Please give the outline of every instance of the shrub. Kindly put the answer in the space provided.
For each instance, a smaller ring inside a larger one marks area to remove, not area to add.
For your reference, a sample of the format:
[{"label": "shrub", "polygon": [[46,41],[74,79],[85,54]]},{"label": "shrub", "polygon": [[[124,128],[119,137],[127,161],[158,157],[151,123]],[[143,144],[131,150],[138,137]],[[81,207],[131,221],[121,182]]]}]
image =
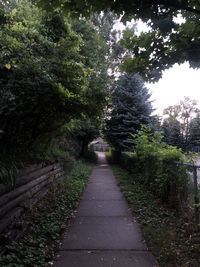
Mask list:
[{"label": "shrub", "polygon": [[93,163],[96,163],[97,161],[97,154],[91,149],[89,149],[86,153],[85,151],[84,157],[85,159]]},{"label": "shrub", "polygon": [[188,175],[185,168],[181,166],[178,166],[174,163],[177,161],[182,161],[184,157],[181,151],[175,147],[166,144],[162,141],[162,137],[160,133],[153,134],[149,128],[145,126],[143,126],[141,131],[137,134],[133,136],[135,145],[135,149],[134,153],[122,153],[120,161],[123,167],[125,167],[129,172],[134,173],[139,181],[147,187],[164,202],[169,204],[172,208],[181,209],[185,204],[187,199],[188,193]]}]

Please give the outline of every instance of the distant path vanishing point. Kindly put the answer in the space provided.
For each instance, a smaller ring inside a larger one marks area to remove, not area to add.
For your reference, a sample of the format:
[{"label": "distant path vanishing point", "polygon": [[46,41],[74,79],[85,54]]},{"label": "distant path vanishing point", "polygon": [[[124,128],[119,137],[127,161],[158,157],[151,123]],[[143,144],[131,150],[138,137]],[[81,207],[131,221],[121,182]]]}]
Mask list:
[{"label": "distant path vanishing point", "polygon": [[149,252],[141,233],[140,229],[129,211],[128,206],[122,194],[111,169],[106,161],[104,153],[98,153],[98,164],[94,168],[87,186],[85,190],[79,205],[76,216],[71,226],[64,235],[63,243],[59,250],[57,258],[53,266],[56,267],[154,267],[158,265],[153,255]]}]

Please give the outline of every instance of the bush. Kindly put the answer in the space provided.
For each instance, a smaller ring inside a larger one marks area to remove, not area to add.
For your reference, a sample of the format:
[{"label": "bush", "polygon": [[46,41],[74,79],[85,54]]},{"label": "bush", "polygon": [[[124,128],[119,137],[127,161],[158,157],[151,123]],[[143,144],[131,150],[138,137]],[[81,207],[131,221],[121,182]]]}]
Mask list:
[{"label": "bush", "polygon": [[188,182],[189,178],[185,167],[175,165],[175,161],[182,161],[184,157],[181,151],[175,147],[166,144],[162,141],[162,137],[159,133],[153,134],[149,128],[144,126],[140,132],[136,135],[134,135],[135,151],[134,153],[125,152],[121,154],[120,164],[124,167],[130,172],[135,174],[139,182],[143,184],[147,187],[164,202],[170,205],[170,206],[179,210],[185,205],[187,199],[188,193]]},{"label": "bush", "polygon": [[[7,18],[7,22],[0,32],[0,59],[1,57],[0,69],[0,153],[6,153],[11,155],[15,153],[17,158],[30,153],[30,151],[35,150],[42,144],[48,144],[49,140],[55,137],[63,126],[73,118],[78,116],[82,116],[83,108],[85,104],[85,92],[87,85],[86,70],[82,63],[79,50],[81,43],[81,39],[79,35],[72,30],[69,21],[57,16],[64,28],[53,29],[53,24],[55,17],[53,14],[48,16],[38,8],[26,0],[21,1],[16,1],[8,8],[5,1],[5,8],[1,7]],[[47,27],[46,22],[50,22]]]},{"label": "bush", "polygon": [[88,150],[88,151],[84,153],[84,158],[89,161],[93,163],[96,163],[97,161],[97,154],[91,149]]},{"label": "bush", "polygon": [[121,156],[121,152],[118,150],[112,149],[114,148],[109,148],[109,150],[110,151],[106,152],[106,157],[108,162],[112,164],[115,164],[120,163]]}]

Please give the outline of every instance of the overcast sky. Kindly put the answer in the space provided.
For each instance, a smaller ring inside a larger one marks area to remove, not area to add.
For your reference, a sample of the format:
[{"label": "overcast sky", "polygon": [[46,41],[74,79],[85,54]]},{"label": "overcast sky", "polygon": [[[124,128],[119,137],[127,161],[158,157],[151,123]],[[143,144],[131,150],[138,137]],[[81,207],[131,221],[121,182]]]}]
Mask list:
[{"label": "overcast sky", "polygon": [[200,69],[196,70],[189,68],[189,63],[185,63],[181,65],[175,64],[173,68],[165,71],[162,78],[157,83],[153,84],[145,84],[150,90],[152,94],[151,100],[154,100],[153,106],[158,110],[154,112],[161,115],[163,109],[171,105],[175,104],[184,98],[184,96],[188,96],[192,99],[199,101],[199,107],[200,105]]}]

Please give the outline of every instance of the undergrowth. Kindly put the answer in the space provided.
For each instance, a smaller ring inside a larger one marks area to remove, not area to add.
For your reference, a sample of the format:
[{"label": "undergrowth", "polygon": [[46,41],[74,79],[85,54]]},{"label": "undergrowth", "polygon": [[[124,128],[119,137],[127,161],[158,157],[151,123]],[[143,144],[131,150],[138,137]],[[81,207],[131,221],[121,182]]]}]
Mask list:
[{"label": "undergrowth", "polygon": [[61,184],[55,188],[51,188],[51,190],[45,198],[30,212],[26,215],[24,224],[28,222],[29,226],[22,239],[14,242],[6,247],[5,252],[0,259],[0,266],[13,267],[41,267],[48,266],[54,255],[56,249],[60,242],[61,235],[69,222],[73,215],[73,212],[82,193],[92,168],[91,164],[80,161],[76,163],[74,168],[68,177],[65,177],[64,184]]},{"label": "undergrowth", "polygon": [[200,233],[195,225],[188,219],[179,217],[174,210],[170,209],[166,206],[164,207],[161,202],[157,199],[141,184],[133,180],[133,176],[123,169],[117,166],[113,166],[113,171],[132,210],[134,216],[142,227],[143,234],[149,248],[156,257],[161,267],[200,267]]}]

